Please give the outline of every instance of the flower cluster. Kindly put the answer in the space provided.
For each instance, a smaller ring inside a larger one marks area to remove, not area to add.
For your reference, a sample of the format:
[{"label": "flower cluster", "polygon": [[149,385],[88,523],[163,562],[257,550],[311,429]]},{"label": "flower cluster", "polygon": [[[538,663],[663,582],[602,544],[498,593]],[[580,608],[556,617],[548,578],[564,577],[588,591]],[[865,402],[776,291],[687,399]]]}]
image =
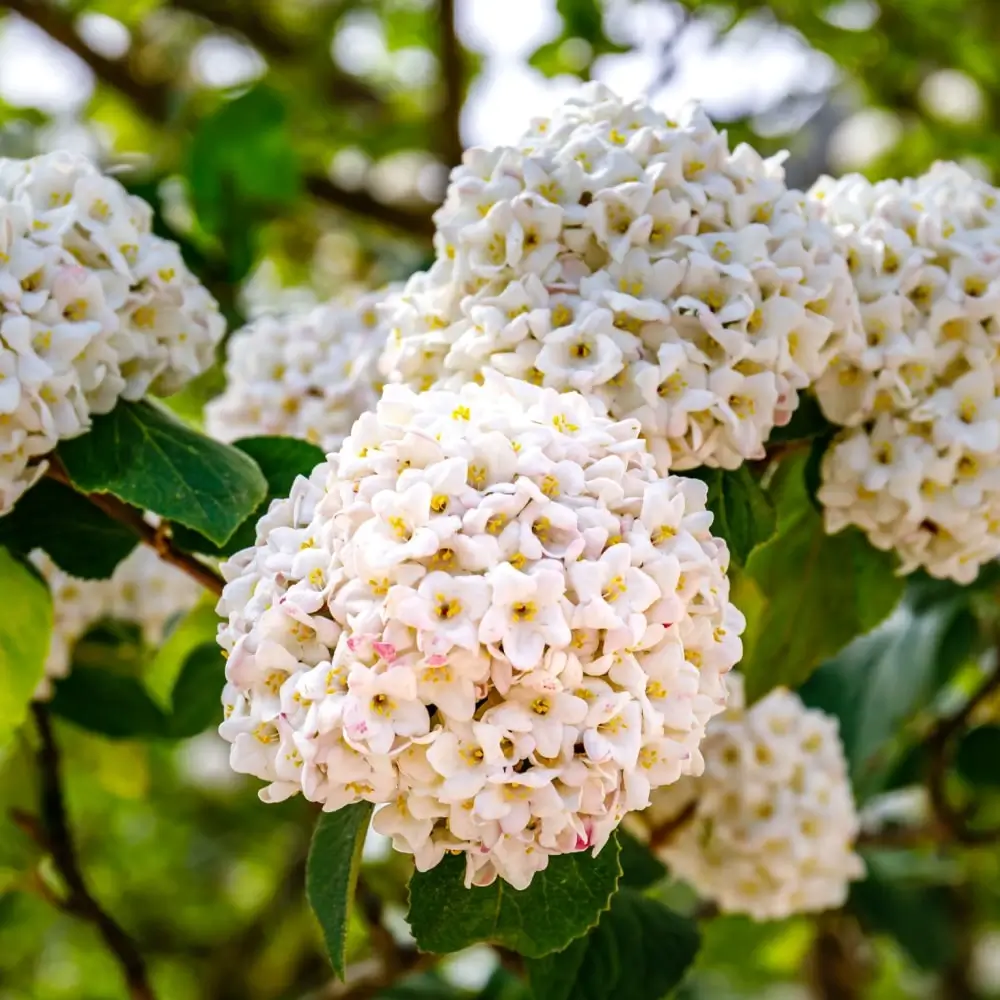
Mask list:
[{"label": "flower cluster", "polygon": [[258,526],[257,544],[225,563],[220,642],[228,653],[222,735],[232,743],[231,766],[270,782],[260,796],[271,803],[300,792],[329,811],[363,800],[379,804],[373,823],[425,871],[449,852],[466,852],[468,884],[486,884],[498,877],[523,888],[554,854],[601,848],[626,811],[647,806],[651,789],[700,770],[703,727],[725,704],[724,675],[741,656],[742,615],[729,603],[726,544],[712,536],[703,483],[658,475],[633,421],[614,421],[577,393],[562,394],[488,372],[484,384],[417,394],[404,385],[388,385],[376,410],[360,417],[339,453],[295,484],[288,500],[275,501]]},{"label": "flower cluster", "polygon": [[145,643],[153,649],[161,642],[172,619],[195,605],[200,595],[198,585],[179,570],[161,561],[152,549],[140,546],[117,566],[108,580],[82,580],[68,574],[59,568],[43,550],[35,550],[31,555],[31,561],[44,577],[52,593],[54,619],[49,652],[45,667],[45,675],[35,693],[36,700],[51,697],[51,682],[68,674],[76,641],[101,621],[119,621],[139,625]]},{"label": "flower cluster", "polygon": [[983,562],[1000,556],[1000,221],[999,192],[952,164],[938,164],[920,178],[874,184],[858,176],[819,180],[810,195],[850,243],[849,262],[859,296],[866,342],[838,357],[816,388],[827,417],[846,427],[824,458],[819,498],[825,506],[827,530],[836,531],[851,523],[862,528],[876,547],[898,552],[904,573],[921,566],[935,576],[970,582]]},{"label": "flower cluster", "polygon": [[6,512],[45,469],[41,459],[61,441],[87,430],[92,414],[108,412],[119,398],[139,399],[147,390],[169,393],[209,366],[225,325],[214,301],[186,269],[176,246],[151,234],[151,210],[144,201],[129,195],[117,181],[103,176],[83,157],[60,151],[24,161],[0,159],[0,513]]},{"label": "flower cluster", "polygon": [[744,707],[742,678],[732,673],[726,680],[731,692],[726,713],[712,721],[703,745],[704,775],[696,781],[688,779],[655,794],[651,808],[630,820],[636,831],[649,837],[661,857],[675,875],[689,882],[703,897],[715,901],[724,912],[746,913],[757,920],[781,919],[795,913],[839,907],[845,900],[849,882],[864,875],[863,863],[852,847],[859,829],[836,720],[819,711],[806,708],[796,694],[778,688],[748,709]]},{"label": "flower cluster", "polygon": [[206,428],[214,437],[229,441],[258,434],[281,435],[306,439],[327,451],[337,450],[359,415],[375,405],[381,386],[376,365],[386,336],[378,321],[377,306],[395,289],[389,288],[346,305],[332,302],[301,315],[260,317],[230,339],[226,367],[227,389],[206,407]]},{"label": "flower cluster", "polygon": [[426,390],[435,380],[451,388],[488,368],[547,387],[576,391],[601,399],[614,419],[637,418],[660,470],[683,470],[705,464],[730,468],[761,456],[771,429],[788,421],[802,390],[816,379],[845,341],[857,337],[857,302],[836,237],[801,193],[787,189],[779,159],[764,160],[747,145],[730,151],[727,140],[696,107],[675,123],[642,103],[622,103],[600,84],[591,84],[548,119],[536,120],[516,147],[469,150],[453,173],[446,201],[435,216],[437,261],[428,273],[415,276],[387,319],[391,329],[381,368],[386,376]]}]

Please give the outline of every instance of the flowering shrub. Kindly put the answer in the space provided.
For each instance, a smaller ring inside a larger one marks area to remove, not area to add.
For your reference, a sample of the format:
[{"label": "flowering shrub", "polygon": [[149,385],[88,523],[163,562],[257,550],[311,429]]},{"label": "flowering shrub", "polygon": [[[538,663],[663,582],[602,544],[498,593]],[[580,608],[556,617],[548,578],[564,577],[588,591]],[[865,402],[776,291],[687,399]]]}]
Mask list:
[{"label": "flowering shrub", "polygon": [[[200,839],[185,840],[169,875],[260,910],[267,925],[240,929],[233,963],[269,942],[249,997],[270,1000],[268,970],[298,963],[316,986],[309,925],[286,916],[302,874],[342,996],[459,995],[429,957],[477,946],[505,970],[482,997],[540,996],[662,1000],[683,980],[699,951],[730,954],[712,935],[772,934],[727,915],[775,923],[781,950],[802,939],[824,997],[842,994],[828,958],[866,954],[856,940],[878,934],[922,964],[911,925],[968,906],[954,873],[1000,836],[985,820],[996,807],[997,547],[995,335],[1000,244],[995,191],[951,164],[904,182],[822,181],[807,196],[787,188],[779,161],[730,143],[697,108],[674,120],[592,84],[507,149],[468,150],[435,217],[434,262],[400,286],[298,315],[259,317],[227,343],[226,388],[205,407],[205,435],[145,395],[187,388],[176,410],[194,413],[223,330],[215,302],[153,228],[151,207],[70,153],[0,164],[0,892],[25,889],[92,923],[119,962],[134,1000],[159,997],[136,940],[96,900],[80,867],[105,838],[136,854],[170,837],[134,787],[132,819],[76,847],[63,794],[64,769],[89,779],[86,753],[108,742],[116,790],[124,758],[140,760],[150,787],[238,784]],[[233,312],[222,229],[206,224],[183,248]],[[267,864],[243,863],[231,829],[265,812]],[[273,123],[282,109],[251,91],[220,110]],[[228,997],[235,986],[190,975],[161,995]],[[241,195],[264,203],[290,164],[280,159]],[[269,811],[249,805],[239,774],[260,778]],[[941,995],[970,993],[948,965]],[[187,958],[194,936],[162,939]],[[216,178],[221,199],[234,164],[226,159]],[[412,944],[396,919],[405,899]]]}]

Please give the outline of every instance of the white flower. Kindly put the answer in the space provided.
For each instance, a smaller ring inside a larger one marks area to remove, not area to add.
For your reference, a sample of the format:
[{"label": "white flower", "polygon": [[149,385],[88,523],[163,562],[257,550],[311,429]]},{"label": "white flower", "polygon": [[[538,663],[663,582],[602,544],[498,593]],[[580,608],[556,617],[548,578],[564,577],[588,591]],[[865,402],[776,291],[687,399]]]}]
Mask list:
[{"label": "white flower", "polygon": [[280,435],[306,439],[328,452],[338,448],[360,414],[374,406],[382,385],[375,366],[386,339],[386,328],[379,323],[378,309],[395,288],[391,287],[345,304],[335,301],[302,313],[283,316],[263,315],[232,336],[227,345],[226,389],[206,406],[206,428],[211,435],[225,441],[256,435]]},{"label": "white flower", "polygon": [[[330,811],[362,799],[379,804],[373,823],[425,871],[452,850],[466,853],[468,884],[486,884],[498,877],[522,888],[553,854],[601,848],[628,809],[646,807],[652,789],[698,770],[705,723],[725,705],[724,675],[741,656],[742,617],[728,601],[727,549],[711,535],[705,484],[658,475],[633,421],[611,421],[598,404],[486,372],[484,385],[416,394],[403,385],[388,385],[374,413],[361,416],[343,446],[259,521],[257,544],[226,563],[220,641],[228,653],[223,736],[232,742],[232,766],[269,782],[260,797],[275,802],[298,790]],[[517,215],[505,231],[508,243],[520,225],[530,243],[531,224]]]},{"label": "white flower", "polygon": [[176,247],[151,233],[151,208],[77,154],[55,152],[27,160],[0,159],[0,515],[8,511],[27,488],[45,471],[44,457],[61,441],[87,431],[93,414],[108,413],[119,398],[138,399],[148,390],[171,393],[210,366],[225,326],[216,304],[187,270]]},{"label": "white flower", "polygon": [[873,184],[857,176],[820,180],[809,195],[848,242],[850,265],[861,303],[865,341],[843,352],[817,386],[819,400],[828,418],[847,427],[824,456],[820,496],[828,532],[853,524],[863,529],[876,547],[897,552],[902,573],[922,568],[932,575],[970,583],[984,563],[1000,556],[1000,402],[996,375],[1000,346],[1000,213],[997,190],[975,179],[953,164],[937,164],[919,178]]},{"label": "white flower", "polygon": [[795,694],[778,688],[746,710],[743,705],[742,678],[731,673],[726,681],[733,688],[726,713],[712,720],[702,747],[704,774],[699,779],[687,778],[654,794],[652,807],[629,821],[630,828],[644,837],[662,828],[669,831],[657,853],[673,872],[726,912],[745,913],[757,920],[782,919],[796,913],[838,908],[846,899],[849,881],[863,877],[864,864],[852,847],[860,829],[835,720],[814,709],[807,709]]},{"label": "white flower", "polygon": [[386,317],[392,331],[380,364],[384,377],[424,390],[436,382],[452,387],[492,369],[543,386],[598,395],[615,419],[636,417],[662,472],[706,464],[730,468],[759,457],[774,426],[788,423],[801,392],[823,374],[831,358],[860,336],[860,314],[840,240],[803,196],[786,188],[779,158],[765,161],[744,145],[732,151],[701,110],[691,109],[676,123],[642,103],[623,103],[598,83],[588,85],[547,120],[538,120],[513,148],[469,150],[452,175],[446,202],[435,215],[437,260],[427,273],[415,276]]},{"label": "white flower", "polygon": [[31,561],[44,577],[52,593],[53,607],[53,628],[44,677],[35,692],[35,699],[45,700],[52,696],[52,680],[64,677],[69,673],[75,643],[89,630],[103,621],[112,620],[139,625],[145,644],[152,648],[158,646],[173,621],[196,604],[200,594],[199,586],[181,571],[162,562],[153,550],[140,546],[117,566],[108,580],[84,580],[73,577],[61,570],[43,550],[31,552]]}]

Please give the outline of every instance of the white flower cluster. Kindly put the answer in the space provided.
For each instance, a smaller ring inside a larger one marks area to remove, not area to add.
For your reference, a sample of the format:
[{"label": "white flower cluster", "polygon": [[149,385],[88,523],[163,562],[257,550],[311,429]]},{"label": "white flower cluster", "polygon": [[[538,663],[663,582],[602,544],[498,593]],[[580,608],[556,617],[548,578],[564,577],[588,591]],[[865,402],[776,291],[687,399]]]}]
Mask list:
[{"label": "white flower cluster", "polygon": [[577,393],[559,394],[489,372],[484,385],[416,394],[404,385],[388,385],[376,410],[361,416],[339,453],[294,485],[289,499],[275,502],[258,525],[258,543],[225,563],[220,642],[228,653],[222,735],[232,743],[231,766],[270,782],[260,796],[271,803],[299,792],[331,811],[361,800],[380,804],[373,823],[425,871],[450,851],[466,852],[468,884],[488,884],[498,877],[524,888],[553,854],[601,848],[626,811],[647,806],[651,789],[701,770],[699,747],[706,722],[725,705],[724,675],[741,656],[742,614],[728,601],[728,548],[711,534],[703,483],[658,476],[633,421],[614,422]]},{"label": "white flower cluster", "polygon": [[54,621],[45,675],[35,693],[35,699],[47,699],[52,693],[51,681],[68,675],[75,643],[88,631],[100,622],[112,620],[139,624],[145,643],[152,648],[159,645],[171,620],[194,606],[201,594],[198,585],[181,571],[161,561],[152,549],[140,545],[117,566],[108,580],[84,580],[71,576],[57,566],[43,550],[31,552],[31,561],[44,577],[52,593]]},{"label": "white flower cluster", "polygon": [[798,391],[813,383],[847,338],[857,336],[857,307],[847,267],[833,234],[800,192],[787,190],[779,158],[764,160],[748,145],[730,151],[726,137],[695,107],[676,123],[642,103],[622,103],[600,84],[590,84],[551,118],[537,120],[516,147],[469,150],[453,173],[447,199],[435,216],[437,261],[427,274],[416,275],[388,319],[392,328],[382,365],[384,374],[424,390],[437,380],[450,387],[491,368],[535,384],[597,396],[615,419],[636,418],[661,470],[684,470],[704,464],[731,468],[761,456],[772,427],[787,422],[798,403]]},{"label": "white flower cluster", "polygon": [[148,390],[169,393],[209,366],[225,325],[214,301],[189,273],[175,245],[151,234],[151,208],[79,155],[62,152],[24,160],[0,160],[0,513],[6,512],[45,469],[41,459],[62,439],[79,435],[89,427],[91,414],[108,412],[119,398],[138,399]]},{"label": "white flower cluster", "polygon": [[782,919],[792,914],[842,906],[850,881],[864,876],[863,862],[852,849],[859,827],[836,720],[820,711],[806,708],[796,694],[778,688],[748,709],[744,707],[742,678],[733,673],[726,679],[730,692],[726,713],[711,722],[703,745],[704,775],[697,780],[687,779],[654,795],[652,807],[629,823],[656,844],[658,830],[666,834],[656,851],[676,876],[690,883],[705,898],[715,901],[724,912],[745,913],[757,920]]},{"label": "white flower cluster", "polygon": [[862,528],[876,547],[898,552],[904,573],[921,566],[933,575],[967,583],[974,578],[981,564],[1000,555],[1000,217],[999,192],[953,164],[938,164],[920,178],[872,184],[860,176],[820,180],[810,194],[850,243],[849,262],[859,296],[866,343],[838,358],[816,388],[825,414],[846,427],[824,458],[819,498],[825,506],[827,530],[836,531],[851,523]]},{"label": "white flower cluster", "polygon": [[391,287],[348,304],[330,302],[298,316],[262,316],[234,335],[227,346],[226,390],[206,407],[206,428],[212,436],[228,441],[260,434],[289,436],[308,440],[329,452],[338,448],[361,413],[374,407],[381,389],[377,362],[385,341],[385,330],[378,323],[377,306],[395,289]]}]

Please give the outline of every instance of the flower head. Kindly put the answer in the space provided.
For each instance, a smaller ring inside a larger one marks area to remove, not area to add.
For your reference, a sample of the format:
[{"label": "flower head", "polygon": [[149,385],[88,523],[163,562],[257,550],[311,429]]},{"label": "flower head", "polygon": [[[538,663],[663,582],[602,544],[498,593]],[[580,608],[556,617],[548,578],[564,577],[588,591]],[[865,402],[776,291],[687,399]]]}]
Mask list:
[{"label": "flower head", "polygon": [[921,567],[933,575],[970,583],[983,563],[1000,556],[1000,394],[996,375],[1000,336],[1000,192],[953,164],[940,163],[919,178],[873,184],[858,176],[819,180],[809,195],[848,242],[850,266],[860,299],[865,338],[839,356],[816,387],[825,415],[846,428],[826,453],[818,495],[825,508],[827,529],[833,532],[851,523],[864,529],[875,546],[898,553],[904,573]]},{"label": "flower head", "polygon": [[338,454],[294,485],[290,499],[276,502],[258,525],[258,543],[226,563],[220,641],[228,653],[223,735],[233,743],[232,766],[271,782],[261,795],[271,802],[298,791],[330,810],[361,799],[378,803],[374,823],[425,870],[451,851],[466,852],[470,885],[500,877],[522,888],[553,854],[601,847],[627,810],[647,806],[651,789],[695,769],[705,722],[725,704],[724,676],[741,654],[742,616],[728,601],[728,551],[711,533],[703,483],[658,475],[633,421],[612,421],[597,404],[486,372],[485,384],[416,394],[404,385],[389,385],[375,411],[360,418]]},{"label": "flower head", "polygon": [[5,513],[45,470],[44,457],[62,440],[86,432],[93,414],[107,413],[119,398],[138,399],[148,391],[171,393],[210,366],[225,326],[216,304],[183,264],[178,248],[151,233],[151,208],[75,153],[54,152],[28,160],[0,159],[0,514]]},{"label": "flower head", "polygon": [[305,313],[286,316],[263,315],[232,336],[227,345],[226,389],[206,406],[206,426],[210,434],[224,441],[261,434],[290,436],[305,439],[328,451],[338,448],[360,414],[375,405],[381,387],[376,368],[379,354],[385,342],[385,328],[379,324],[378,307],[391,288],[347,303],[331,302]]},{"label": "flower head", "polygon": [[651,808],[628,822],[641,835],[655,835],[658,828],[670,831],[658,853],[669,869],[726,912],[745,913],[758,920],[782,919],[792,914],[840,907],[846,898],[849,882],[864,875],[864,864],[852,848],[859,826],[835,719],[805,707],[795,694],[778,688],[748,709],[743,706],[742,677],[730,673],[726,683],[732,688],[726,712],[712,721],[702,747],[704,774],[698,779],[685,779],[654,794]]},{"label": "flower head", "polygon": [[381,362],[384,376],[423,389],[436,382],[456,386],[489,368],[547,387],[597,396],[615,419],[636,418],[661,471],[689,469],[704,464],[731,468],[760,457],[773,427],[789,421],[800,391],[820,377],[831,358],[860,333],[857,303],[838,238],[800,193],[787,190],[779,158],[764,161],[748,146],[730,150],[726,139],[697,108],[673,122],[643,103],[622,103],[600,84],[590,84],[549,118],[536,121],[515,147],[469,150],[453,173],[446,201],[435,216],[437,260],[428,273],[414,276],[396,305],[385,310],[391,331]]}]

